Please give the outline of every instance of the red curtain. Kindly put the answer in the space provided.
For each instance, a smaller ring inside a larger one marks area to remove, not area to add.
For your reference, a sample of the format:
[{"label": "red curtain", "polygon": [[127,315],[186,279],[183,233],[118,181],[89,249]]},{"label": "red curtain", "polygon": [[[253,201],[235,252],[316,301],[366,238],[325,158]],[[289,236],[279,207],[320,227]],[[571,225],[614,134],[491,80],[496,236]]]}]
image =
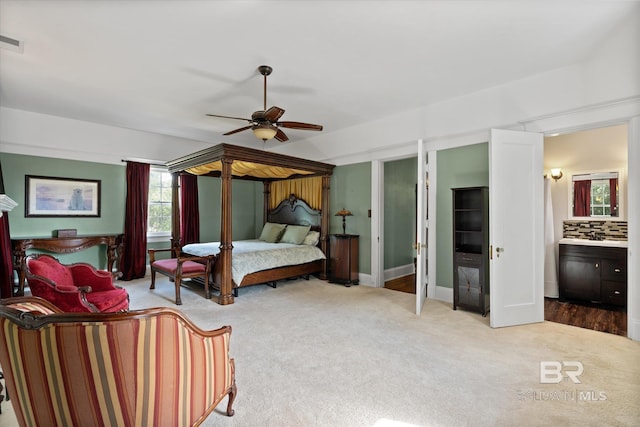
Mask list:
[{"label": "red curtain", "polygon": [[9,228],[8,212],[3,212],[3,214],[0,218],[0,245],[2,253],[0,261],[0,298],[8,298],[12,296],[13,292],[14,273],[13,270],[13,260]]},{"label": "red curtain", "polygon": [[180,195],[181,211],[180,232],[182,245],[199,242],[200,238],[199,221],[198,192],[197,175],[183,174],[180,177]]},{"label": "red curtain", "polygon": [[[14,280],[13,267],[13,254],[11,244],[8,212],[3,212],[0,218],[0,248],[1,252],[0,263],[0,298],[7,298],[13,296],[13,284]],[[0,166],[0,194],[4,194],[5,190],[1,163]]]},{"label": "red curtain", "polygon": [[611,215],[613,216],[617,216],[617,192],[618,180],[617,178],[613,178],[611,179],[610,180],[610,203]]},{"label": "red curtain", "polygon": [[127,191],[125,213],[125,236],[122,257],[122,280],[131,280],[144,277],[146,272],[147,238],[147,224],[149,181],[150,164],[127,162],[126,173],[126,181]]},{"label": "red curtain", "polygon": [[591,185],[591,181],[587,179],[588,180],[574,181],[574,216],[581,216],[586,217],[590,216],[590,207]]}]

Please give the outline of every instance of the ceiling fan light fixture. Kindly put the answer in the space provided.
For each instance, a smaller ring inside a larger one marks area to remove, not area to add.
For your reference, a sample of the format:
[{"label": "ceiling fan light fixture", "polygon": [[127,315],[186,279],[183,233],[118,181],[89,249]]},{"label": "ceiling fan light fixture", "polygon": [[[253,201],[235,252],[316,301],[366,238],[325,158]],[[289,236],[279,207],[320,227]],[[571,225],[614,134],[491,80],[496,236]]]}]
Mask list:
[{"label": "ceiling fan light fixture", "polygon": [[265,123],[261,123],[254,126],[252,129],[253,132],[256,137],[265,141],[274,138],[277,132],[277,127],[270,124]]}]

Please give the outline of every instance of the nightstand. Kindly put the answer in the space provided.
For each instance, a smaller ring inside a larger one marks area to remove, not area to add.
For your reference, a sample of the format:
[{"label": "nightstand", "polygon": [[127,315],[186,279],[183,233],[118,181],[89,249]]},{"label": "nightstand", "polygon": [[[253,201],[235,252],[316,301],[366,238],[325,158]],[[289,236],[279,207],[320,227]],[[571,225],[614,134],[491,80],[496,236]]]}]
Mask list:
[{"label": "nightstand", "polygon": [[339,283],[347,286],[359,284],[359,267],[358,263],[359,253],[359,236],[347,234],[335,234],[330,236],[329,255],[329,281],[333,283]]}]

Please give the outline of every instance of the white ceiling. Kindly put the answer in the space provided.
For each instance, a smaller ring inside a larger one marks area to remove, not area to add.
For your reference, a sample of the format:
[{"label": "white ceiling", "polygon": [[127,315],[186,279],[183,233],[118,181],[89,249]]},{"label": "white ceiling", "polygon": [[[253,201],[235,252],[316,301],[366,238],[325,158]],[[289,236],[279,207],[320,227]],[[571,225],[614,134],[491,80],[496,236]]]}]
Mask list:
[{"label": "white ceiling", "polygon": [[[282,119],[323,124],[325,134],[582,61],[640,4],[635,1],[482,1],[301,1],[230,1],[154,0],[122,1],[0,0],[0,34],[24,41],[24,53],[0,48],[0,106],[215,143],[222,141],[243,145],[256,144],[250,131],[223,138],[220,134],[244,125],[241,121],[205,117],[206,113],[245,117],[262,108],[262,78],[256,70],[264,63],[275,68],[268,81],[268,106],[275,105],[287,110]],[[316,132],[287,130],[292,144]]]}]

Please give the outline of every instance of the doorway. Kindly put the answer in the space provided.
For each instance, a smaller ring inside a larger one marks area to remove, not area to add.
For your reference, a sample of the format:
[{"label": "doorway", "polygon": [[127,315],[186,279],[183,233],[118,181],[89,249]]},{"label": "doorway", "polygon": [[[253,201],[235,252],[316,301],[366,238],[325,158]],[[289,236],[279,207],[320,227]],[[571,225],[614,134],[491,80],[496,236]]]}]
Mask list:
[{"label": "doorway", "polygon": [[417,156],[395,160],[385,161],[383,165],[383,193],[384,203],[383,216],[384,226],[383,251],[383,269],[384,275],[383,286],[388,289],[415,294],[415,251],[412,247],[416,241],[416,207],[417,199],[416,190]]},{"label": "doorway", "polygon": [[[626,230],[628,195],[626,180],[626,172],[628,168],[628,125],[625,123],[616,125],[544,137],[544,171],[549,175],[552,168],[559,168],[563,171],[561,179],[546,181],[550,191],[548,200],[553,208],[547,211],[552,213],[553,255],[556,278],[558,278],[559,262],[559,241],[567,233],[565,229],[566,221],[572,220],[570,203],[571,195],[571,181],[574,174],[592,171],[613,170],[623,171],[623,183],[620,187],[621,217],[613,220],[618,220],[625,225],[622,229]],[[627,336],[627,308],[613,305],[607,306],[586,302],[559,301],[558,289],[551,283],[549,271],[545,271],[545,320],[621,335]],[[601,217],[580,219],[588,223],[609,220]]]}]

